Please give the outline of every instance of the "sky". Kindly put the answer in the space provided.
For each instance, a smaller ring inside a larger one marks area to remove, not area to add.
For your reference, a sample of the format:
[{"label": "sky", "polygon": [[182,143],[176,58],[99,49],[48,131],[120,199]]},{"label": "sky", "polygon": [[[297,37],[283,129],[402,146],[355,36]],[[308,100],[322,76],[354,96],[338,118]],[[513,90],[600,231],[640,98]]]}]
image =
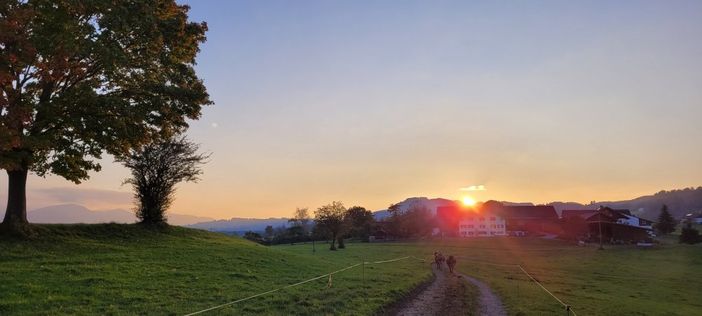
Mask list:
[{"label": "sky", "polygon": [[[702,1],[228,1],[188,1],[191,20],[208,22],[207,42],[201,46],[196,68],[215,104],[203,110],[202,118],[192,123],[188,135],[212,155],[200,182],[180,185],[172,212],[217,218],[290,216],[297,206],[313,209],[336,200],[377,210],[412,196],[488,199],[531,202],[612,200],[627,199],[667,189],[702,186]],[[130,187],[121,185],[129,172],[106,156],[102,171],[78,186],[55,176],[29,178],[28,204],[30,209],[58,203],[77,203],[96,209],[131,208]],[[0,175],[0,207],[4,208],[7,178]],[[483,184],[484,190],[464,191],[459,189]]]}]

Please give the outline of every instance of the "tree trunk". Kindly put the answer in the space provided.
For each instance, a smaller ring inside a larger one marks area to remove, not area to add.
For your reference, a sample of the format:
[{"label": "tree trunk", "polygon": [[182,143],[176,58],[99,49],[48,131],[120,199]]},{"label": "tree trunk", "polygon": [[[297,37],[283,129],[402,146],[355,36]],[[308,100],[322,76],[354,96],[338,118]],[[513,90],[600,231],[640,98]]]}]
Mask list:
[{"label": "tree trunk", "polygon": [[336,234],[332,234],[332,236],[330,250],[336,250],[335,241],[336,243]]},{"label": "tree trunk", "polygon": [[345,249],[344,239],[342,235],[341,237],[338,237],[338,248],[341,249]]},{"label": "tree trunk", "polygon": [[7,206],[3,223],[4,226],[21,226],[28,223],[26,207],[26,186],[28,170],[7,170],[8,178],[8,195]]}]

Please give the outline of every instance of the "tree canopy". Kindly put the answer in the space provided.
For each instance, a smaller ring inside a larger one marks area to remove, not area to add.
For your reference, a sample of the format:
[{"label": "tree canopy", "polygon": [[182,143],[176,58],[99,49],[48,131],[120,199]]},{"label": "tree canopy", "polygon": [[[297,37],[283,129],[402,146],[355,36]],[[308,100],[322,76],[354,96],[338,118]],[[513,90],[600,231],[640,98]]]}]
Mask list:
[{"label": "tree canopy", "polygon": [[175,187],[179,182],[196,182],[202,173],[201,165],[205,163],[209,155],[197,153],[199,146],[189,141],[183,136],[177,136],[165,140],[153,142],[131,151],[128,155],[118,158],[130,171],[133,176],[124,182],[133,186],[137,203],[136,214],[142,223],[151,225],[162,224],[166,222],[165,213],[174,199]]},{"label": "tree canopy", "polygon": [[327,233],[331,240],[330,250],[336,250],[336,239],[342,236],[345,230],[346,226],[344,221],[346,210],[342,202],[335,201],[330,204],[325,205],[317,209],[315,213],[315,220],[317,228]]},{"label": "tree canopy", "polygon": [[0,169],[6,169],[10,177],[10,191],[5,222],[26,223],[25,186],[27,172],[32,171],[41,176],[52,173],[77,183],[88,178],[89,170],[99,171],[101,167],[97,161],[106,152],[119,157],[131,149],[154,140],[169,137],[187,128],[187,119],[199,119],[202,106],[211,103],[203,83],[193,69],[200,44],[205,41],[206,24],[188,21],[189,6],[177,4],[175,0],[116,1],[38,0],[9,0],[0,2]]}]

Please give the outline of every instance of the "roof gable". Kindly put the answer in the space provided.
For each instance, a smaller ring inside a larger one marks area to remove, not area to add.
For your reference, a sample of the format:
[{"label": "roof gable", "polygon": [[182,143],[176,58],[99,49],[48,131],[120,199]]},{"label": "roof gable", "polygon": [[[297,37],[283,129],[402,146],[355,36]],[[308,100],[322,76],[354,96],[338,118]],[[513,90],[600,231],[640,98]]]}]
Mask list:
[{"label": "roof gable", "polygon": [[553,220],[557,220],[558,218],[557,212],[553,206],[541,205],[536,206],[506,206],[502,207],[499,213],[506,219],[534,219]]}]

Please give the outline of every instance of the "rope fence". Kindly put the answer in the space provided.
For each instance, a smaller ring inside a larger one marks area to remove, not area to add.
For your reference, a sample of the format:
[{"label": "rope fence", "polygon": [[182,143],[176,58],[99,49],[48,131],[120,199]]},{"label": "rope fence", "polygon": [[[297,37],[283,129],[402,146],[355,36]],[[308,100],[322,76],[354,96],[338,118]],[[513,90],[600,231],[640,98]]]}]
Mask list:
[{"label": "rope fence", "polygon": [[565,308],[565,309],[569,314],[571,313],[575,316],[577,316],[576,312],[572,308],[571,306],[565,303],[551,292],[544,286],[535,278],[531,274],[525,270],[523,266],[518,264],[496,263],[484,261],[479,261],[467,259],[468,257],[458,256],[456,257],[461,259],[465,262],[481,264],[489,265],[494,266],[514,268],[519,268],[525,275],[529,277],[529,279],[538,285],[542,289],[552,297]]},{"label": "rope fence", "polygon": [[243,298],[194,312],[184,315],[189,316],[196,315],[222,308],[249,300],[286,289],[294,287],[324,278],[329,278],[327,287],[331,287],[332,283],[332,275],[337,274],[356,267],[374,264],[381,264],[395,262],[412,258],[423,262],[426,260],[417,258],[413,256],[406,256],[398,258],[386,260],[366,262],[366,261],[351,265],[335,271],[321,275],[302,281],[296,283],[283,286],[278,288],[263,292]]},{"label": "rope fence", "polygon": [[[352,269],[359,266],[363,266],[363,278],[365,283],[365,266],[367,265],[391,263],[409,259],[412,259],[423,262],[431,261],[432,256],[428,256],[429,260],[413,256],[406,256],[392,259],[376,261],[365,261],[348,266],[335,271],[324,274],[292,284],[287,285],[239,299],[187,314],[185,316],[197,315],[243,302],[259,297],[287,289],[302,285],[307,283],[325,278],[330,278],[326,287],[332,287],[332,275],[340,273]],[[563,306],[569,314],[577,315],[570,305],[567,304],[551,292],[527,271],[522,265],[516,264],[499,263],[484,261],[470,260],[469,257],[459,256],[455,256],[464,262],[502,267],[517,268],[531,280]]]}]

